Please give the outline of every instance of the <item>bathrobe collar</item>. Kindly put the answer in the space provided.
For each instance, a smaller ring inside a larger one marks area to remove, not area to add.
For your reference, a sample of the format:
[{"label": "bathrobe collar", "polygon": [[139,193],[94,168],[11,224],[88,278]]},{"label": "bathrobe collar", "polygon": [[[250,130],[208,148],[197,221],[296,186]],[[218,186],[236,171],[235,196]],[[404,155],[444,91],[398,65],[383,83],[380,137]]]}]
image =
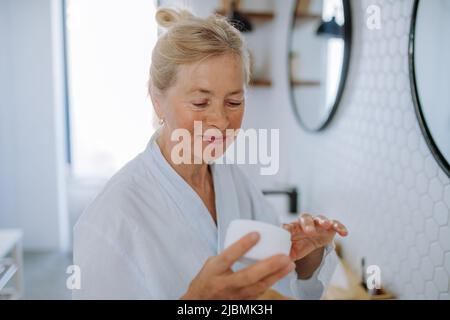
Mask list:
[{"label": "bathrobe collar", "polygon": [[145,152],[149,161],[147,162],[153,174],[157,175],[159,182],[174,201],[190,227],[195,230],[196,234],[203,237],[210,250],[216,254],[222,252],[226,230],[230,222],[239,217],[239,213],[238,200],[234,186],[232,177],[225,171],[222,164],[210,164],[215,194],[215,202],[217,217],[217,227],[209,211],[198,194],[194,190],[172,167],[167,161],[163,155],[156,140],[159,133],[157,131],[152,137],[148,144]]}]

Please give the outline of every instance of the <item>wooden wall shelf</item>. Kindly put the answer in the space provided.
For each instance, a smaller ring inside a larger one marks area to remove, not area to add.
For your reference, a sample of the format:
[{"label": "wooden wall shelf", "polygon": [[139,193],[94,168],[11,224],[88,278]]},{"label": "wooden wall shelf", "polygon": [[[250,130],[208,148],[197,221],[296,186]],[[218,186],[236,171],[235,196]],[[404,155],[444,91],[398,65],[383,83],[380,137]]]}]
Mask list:
[{"label": "wooden wall shelf", "polygon": [[[245,16],[251,19],[270,20],[274,18],[274,13],[269,11],[253,11],[239,10],[240,13]],[[216,10],[216,13],[220,15],[225,16],[227,15],[227,12],[223,9],[218,9],[220,10]]]},{"label": "wooden wall shelf", "polygon": [[[243,9],[238,9],[240,13],[249,19],[260,20],[266,21],[273,20],[275,16],[274,12],[270,11],[254,11]],[[259,87],[266,88],[272,86],[272,82],[270,79],[256,78],[251,80],[249,85],[252,87]],[[215,10],[215,13],[224,16],[228,16],[228,11],[223,8]]]},{"label": "wooden wall shelf", "polygon": [[268,87],[272,86],[272,84],[271,80],[265,79],[252,79],[250,82],[250,86],[255,87]]},{"label": "wooden wall shelf", "polygon": [[[294,81],[291,81],[292,86],[299,87],[301,86],[306,87],[316,87],[321,86],[321,83],[318,81],[297,80],[292,80]],[[272,84],[271,80],[267,79],[254,79],[250,81],[250,86],[255,87],[268,87],[272,86]]]},{"label": "wooden wall shelf", "polygon": [[318,14],[302,13],[296,13],[296,19],[313,20],[321,20],[322,18],[322,16]]},{"label": "wooden wall shelf", "polygon": [[299,86],[310,87],[314,87],[322,85],[320,81],[315,81],[297,80],[292,80],[291,82],[292,86],[299,87]]}]

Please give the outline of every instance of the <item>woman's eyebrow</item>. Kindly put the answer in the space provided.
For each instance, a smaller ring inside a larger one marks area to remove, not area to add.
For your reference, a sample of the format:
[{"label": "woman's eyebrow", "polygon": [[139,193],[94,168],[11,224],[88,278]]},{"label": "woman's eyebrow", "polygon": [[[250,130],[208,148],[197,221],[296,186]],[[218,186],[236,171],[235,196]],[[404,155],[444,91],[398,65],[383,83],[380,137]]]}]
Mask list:
[{"label": "woman's eyebrow", "polygon": [[228,94],[228,95],[232,95],[241,94],[245,92],[241,89],[234,91]]},{"label": "woman's eyebrow", "polygon": [[[210,90],[201,88],[194,88],[190,90],[189,89],[188,94],[199,92],[200,93],[202,93],[212,95],[214,95],[214,92]],[[245,92],[241,89],[237,89],[239,90],[236,90],[227,94],[227,96],[239,94],[241,94]]]},{"label": "woman's eyebrow", "polygon": [[198,92],[208,94],[213,94],[213,92],[209,90],[200,88],[194,88],[190,90],[189,89],[188,94],[189,94]]}]

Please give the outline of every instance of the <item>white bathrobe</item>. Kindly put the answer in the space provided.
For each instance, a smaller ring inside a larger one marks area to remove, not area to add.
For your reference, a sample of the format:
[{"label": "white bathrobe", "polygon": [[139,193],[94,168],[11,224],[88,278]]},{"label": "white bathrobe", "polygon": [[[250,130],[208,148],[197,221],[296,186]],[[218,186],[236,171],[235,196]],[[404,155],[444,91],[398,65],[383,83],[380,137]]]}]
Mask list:
[{"label": "white bathrobe", "polygon": [[[230,222],[235,219],[253,219],[279,225],[277,214],[271,208],[262,194],[238,166],[226,164],[211,164],[214,185],[217,216],[217,226],[199,196],[173,169],[164,158],[155,140],[155,134],[144,151],[131,161],[113,177],[81,216],[74,229],[74,264],[81,268],[81,288],[73,291],[73,299],[179,299],[186,291],[189,284],[201,269],[208,257],[214,256],[222,252],[225,233]],[[337,258],[332,246],[328,246],[320,266],[310,280],[298,280],[294,271],[272,288],[287,296],[300,299],[317,299],[321,297],[337,264]],[[238,263],[232,268],[236,270],[244,266]]]}]

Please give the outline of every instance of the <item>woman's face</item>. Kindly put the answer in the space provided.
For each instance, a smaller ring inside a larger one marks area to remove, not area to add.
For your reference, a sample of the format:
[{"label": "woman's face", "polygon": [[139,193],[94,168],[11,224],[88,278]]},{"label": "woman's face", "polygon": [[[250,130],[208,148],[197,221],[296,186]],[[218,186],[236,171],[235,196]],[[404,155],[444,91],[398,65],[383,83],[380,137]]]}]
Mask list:
[{"label": "woman's face", "polygon": [[[181,129],[190,135],[190,159],[196,163],[208,162],[221,156],[229,145],[233,142],[238,130],[241,126],[244,113],[245,77],[243,66],[240,58],[232,54],[214,56],[194,64],[180,66],[177,76],[176,83],[165,92],[158,101],[157,113],[165,122],[162,132],[163,145],[173,148],[180,141],[172,141],[171,135],[177,129]],[[230,135],[230,129],[234,131],[234,135]]]}]

